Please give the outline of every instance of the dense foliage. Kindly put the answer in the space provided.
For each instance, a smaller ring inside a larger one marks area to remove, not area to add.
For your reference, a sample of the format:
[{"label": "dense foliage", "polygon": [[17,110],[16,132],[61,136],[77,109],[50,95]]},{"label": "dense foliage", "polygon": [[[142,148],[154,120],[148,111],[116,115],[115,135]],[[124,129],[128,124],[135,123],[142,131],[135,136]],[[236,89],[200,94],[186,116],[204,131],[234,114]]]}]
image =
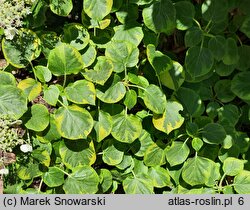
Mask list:
[{"label": "dense foliage", "polygon": [[[1,117],[0,128],[1,153],[6,154],[11,151],[16,154],[16,162],[7,166],[2,160],[1,168],[9,169],[9,173],[4,175],[4,193],[144,193],[250,193],[250,150],[249,146],[250,106],[250,0],[244,0],[66,0],[53,0],[15,1],[24,8],[28,8],[24,15],[7,0],[1,0],[2,12],[0,18],[1,33],[0,110]],[[3,22],[3,17],[8,17],[7,23]],[[16,26],[17,20],[22,22]]]}]

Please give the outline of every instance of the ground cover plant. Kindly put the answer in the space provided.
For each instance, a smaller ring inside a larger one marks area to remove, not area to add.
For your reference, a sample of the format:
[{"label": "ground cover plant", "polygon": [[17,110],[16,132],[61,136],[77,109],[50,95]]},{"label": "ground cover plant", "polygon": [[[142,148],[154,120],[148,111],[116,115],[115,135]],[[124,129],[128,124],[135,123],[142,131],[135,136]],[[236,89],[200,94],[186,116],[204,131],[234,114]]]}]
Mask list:
[{"label": "ground cover plant", "polygon": [[129,194],[138,193],[146,194],[161,193],[225,193],[250,193],[250,151],[249,147],[250,105],[250,0],[244,0],[62,0],[0,0],[0,32],[1,36],[0,67],[0,170],[4,193],[125,193]]}]

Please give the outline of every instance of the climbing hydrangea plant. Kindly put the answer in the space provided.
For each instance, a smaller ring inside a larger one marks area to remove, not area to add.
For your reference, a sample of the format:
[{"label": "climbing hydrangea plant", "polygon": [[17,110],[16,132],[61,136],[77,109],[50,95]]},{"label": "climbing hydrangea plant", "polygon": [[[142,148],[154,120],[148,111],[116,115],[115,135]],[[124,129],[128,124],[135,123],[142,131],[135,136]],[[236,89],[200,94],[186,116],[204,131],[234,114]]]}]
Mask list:
[{"label": "climbing hydrangea plant", "polygon": [[[22,146],[13,148],[17,158],[15,169],[10,171],[18,177],[14,181],[5,177],[5,193],[12,193],[125,193],[131,194],[176,193],[250,193],[250,150],[249,146],[250,106],[250,39],[250,0],[105,0],[67,0],[5,1],[0,2],[5,6],[0,8],[0,26],[5,32],[1,39],[1,58],[8,64],[0,72],[0,115],[10,115],[14,121],[22,121],[20,128],[24,133]],[[19,141],[8,121],[1,130],[1,142],[10,142],[15,146]],[[8,32],[8,28],[17,31],[16,36]]]}]

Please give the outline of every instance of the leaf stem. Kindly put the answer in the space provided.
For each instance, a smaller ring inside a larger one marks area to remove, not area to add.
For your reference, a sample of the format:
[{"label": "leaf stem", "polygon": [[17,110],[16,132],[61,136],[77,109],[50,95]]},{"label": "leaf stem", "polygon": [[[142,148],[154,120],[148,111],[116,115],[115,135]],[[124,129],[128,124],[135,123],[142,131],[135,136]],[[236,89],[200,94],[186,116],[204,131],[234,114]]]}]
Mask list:
[{"label": "leaf stem", "polygon": [[133,87],[135,87],[143,90],[146,91],[146,89],[140,86],[130,84],[126,84],[126,86]]},{"label": "leaf stem", "polygon": [[71,175],[62,169],[56,166],[53,166],[68,176],[72,176]]},{"label": "leaf stem", "polygon": [[219,188],[218,186],[219,190],[220,192],[222,189],[222,185],[223,181],[226,176],[226,173],[224,173],[219,183]]},{"label": "leaf stem", "polygon": [[67,79],[67,76],[65,72],[64,74],[64,78],[63,85],[63,89],[65,87]]},{"label": "leaf stem", "polygon": [[58,101],[63,107],[67,109],[67,106],[62,102],[58,99]]}]

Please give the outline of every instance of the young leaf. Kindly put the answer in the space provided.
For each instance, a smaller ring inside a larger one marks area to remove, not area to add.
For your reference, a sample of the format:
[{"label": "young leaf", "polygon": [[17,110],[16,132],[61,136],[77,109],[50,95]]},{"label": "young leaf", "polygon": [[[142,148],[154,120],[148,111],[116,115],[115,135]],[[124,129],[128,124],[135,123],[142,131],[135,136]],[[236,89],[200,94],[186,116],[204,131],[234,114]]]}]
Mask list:
[{"label": "young leaf", "polygon": [[50,85],[48,88],[44,89],[44,100],[49,104],[53,106],[56,106],[59,96],[60,92],[59,88],[55,85]]},{"label": "young leaf", "polygon": [[46,83],[44,82],[48,82],[52,79],[52,75],[51,72],[48,68],[44,66],[39,65],[34,67],[34,72],[36,76],[41,82]]},{"label": "young leaf", "polygon": [[125,97],[124,104],[129,110],[131,109],[136,105],[137,101],[137,94],[134,90],[130,89],[132,90],[128,90],[126,93]]}]

